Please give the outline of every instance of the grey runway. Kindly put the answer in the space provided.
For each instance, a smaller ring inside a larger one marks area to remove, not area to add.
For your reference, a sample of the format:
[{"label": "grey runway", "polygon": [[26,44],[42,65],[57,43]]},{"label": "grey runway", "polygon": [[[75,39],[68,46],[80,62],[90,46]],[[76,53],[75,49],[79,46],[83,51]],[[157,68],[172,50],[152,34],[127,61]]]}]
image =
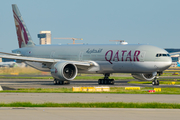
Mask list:
[{"label": "grey runway", "polygon": [[[13,89],[24,88],[72,88],[73,86],[77,87],[82,86],[101,86],[103,85],[99,85],[98,84],[97,80],[76,80],[70,81],[70,84],[66,85],[54,85],[52,79],[0,79],[0,84],[4,89],[5,90]],[[149,87],[154,87],[150,84],[128,84],[129,81],[134,81],[134,79],[129,79],[131,80],[115,80],[115,84],[113,85],[104,85],[103,86],[116,87],[124,87],[128,86]],[[154,86],[157,87],[180,87],[179,85],[160,85],[158,86]]]},{"label": "grey runway", "polygon": [[15,108],[0,108],[0,118],[3,120],[12,120],[10,119],[17,120],[42,120],[40,119],[47,120],[95,120],[112,120],[110,119],[117,120],[165,120],[175,120],[179,119],[180,115],[179,116],[180,110],[178,109],[136,109],[110,108],[23,108],[19,109]]},{"label": "grey runway", "polygon": [[180,103],[180,95],[173,95],[155,94],[107,94],[89,93],[0,93],[0,102],[6,103],[15,102],[23,102],[42,103],[47,102],[62,103],[81,102],[85,103],[94,102],[151,102],[170,103]]}]

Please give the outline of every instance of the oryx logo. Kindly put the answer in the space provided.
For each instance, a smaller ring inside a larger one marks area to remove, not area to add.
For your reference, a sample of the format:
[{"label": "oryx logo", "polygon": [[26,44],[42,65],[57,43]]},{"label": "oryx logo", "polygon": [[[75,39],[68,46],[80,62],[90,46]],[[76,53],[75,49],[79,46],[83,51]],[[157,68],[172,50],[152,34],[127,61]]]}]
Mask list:
[{"label": "oryx logo", "polygon": [[19,48],[24,47],[28,42],[29,41],[27,33],[24,25],[22,24],[24,23],[21,16],[21,18],[19,18],[16,14],[14,10],[13,11],[14,17],[16,29],[18,40],[19,44]]},{"label": "oryx logo", "polygon": [[55,73],[58,73],[57,69],[55,67]]}]

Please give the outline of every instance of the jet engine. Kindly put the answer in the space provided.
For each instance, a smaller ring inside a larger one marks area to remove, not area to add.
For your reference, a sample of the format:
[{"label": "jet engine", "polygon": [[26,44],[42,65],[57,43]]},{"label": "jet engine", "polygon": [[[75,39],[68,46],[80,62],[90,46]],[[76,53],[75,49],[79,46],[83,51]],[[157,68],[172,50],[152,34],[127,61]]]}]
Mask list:
[{"label": "jet engine", "polygon": [[77,67],[73,64],[66,61],[62,61],[57,63],[51,68],[51,74],[55,79],[62,80],[72,80],[76,77],[77,73]]},{"label": "jet engine", "polygon": [[134,73],[130,74],[136,79],[145,81],[144,80],[150,81],[154,79],[157,73],[155,72],[153,73]]}]

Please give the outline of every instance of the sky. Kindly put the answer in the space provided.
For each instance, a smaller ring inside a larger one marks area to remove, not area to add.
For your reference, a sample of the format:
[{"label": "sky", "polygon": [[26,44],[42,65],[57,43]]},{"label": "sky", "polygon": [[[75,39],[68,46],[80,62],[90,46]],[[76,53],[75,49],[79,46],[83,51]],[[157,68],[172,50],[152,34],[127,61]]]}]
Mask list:
[{"label": "sky", "polygon": [[28,29],[33,40],[35,44],[39,44],[39,40],[37,34],[41,31],[47,30],[52,32],[52,44],[63,44],[72,43],[72,40],[58,40],[53,38],[58,37],[66,37],[83,38],[83,41],[76,41],[77,43],[100,44],[116,44],[115,42],[111,42],[108,40],[124,40],[130,44],[148,44],[157,46],[161,48],[180,48],[179,44],[180,34],[180,0],[1,0],[0,3],[0,51],[5,52],[11,52],[11,50],[18,48],[18,43],[16,34],[14,21],[11,4],[17,4],[18,7]]}]

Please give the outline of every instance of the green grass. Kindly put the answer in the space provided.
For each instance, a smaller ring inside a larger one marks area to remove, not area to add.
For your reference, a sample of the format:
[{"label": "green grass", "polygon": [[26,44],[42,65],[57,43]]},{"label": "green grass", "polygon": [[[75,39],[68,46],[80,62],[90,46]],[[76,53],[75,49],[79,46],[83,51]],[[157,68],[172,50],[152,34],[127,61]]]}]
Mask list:
[{"label": "green grass", "polygon": [[[180,76],[180,74],[178,75],[174,75],[172,74],[176,72],[175,71],[173,72],[167,72],[162,74],[162,76]],[[178,71],[178,73],[179,73],[179,72]]]},{"label": "green grass", "polygon": [[19,67],[15,67],[13,68],[0,68],[0,75],[11,75],[11,73],[17,73],[21,75],[27,74],[30,75],[38,75],[42,74],[42,72],[33,68],[29,67],[25,67],[23,68]]},{"label": "green grass", "polygon": [[72,92],[72,88],[21,88],[17,90],[5,90],[0,92],[15,92],[30,93],[71,93]]},{"label": "green grass", "polygon": [[6,90],[0,91],[0,93],[9,93],[7,92],[14,93],[98,93],[96,94],[100,93],[104,93],[113,94],[111,93],[118,94],[180,94],[180,88],[161,88],[161,92],[149,93],[148,90],[152,90],[155,88],[151,87],[145,87],[140,89],[142,90],[125,90],[125,88],[123,87],[111,87],[109,92],[83,92],[85,91],[81,92],[82,91],[77,92],[73,92],[72,89],[73,88],[23,88],[16,90]]},{"label": "green grass", "polygon": [[158,108],[175,109],[180,109],[180,104],[170,103],[155,103],[157,102],[149,103],[131,103],[119,102],[115,102],[99,103],[77,103],[79,102],[75,103],[39,103],[23,102],[15,102],[11,103],[0,103],[0,107],[70,107],[87,108]]}]

